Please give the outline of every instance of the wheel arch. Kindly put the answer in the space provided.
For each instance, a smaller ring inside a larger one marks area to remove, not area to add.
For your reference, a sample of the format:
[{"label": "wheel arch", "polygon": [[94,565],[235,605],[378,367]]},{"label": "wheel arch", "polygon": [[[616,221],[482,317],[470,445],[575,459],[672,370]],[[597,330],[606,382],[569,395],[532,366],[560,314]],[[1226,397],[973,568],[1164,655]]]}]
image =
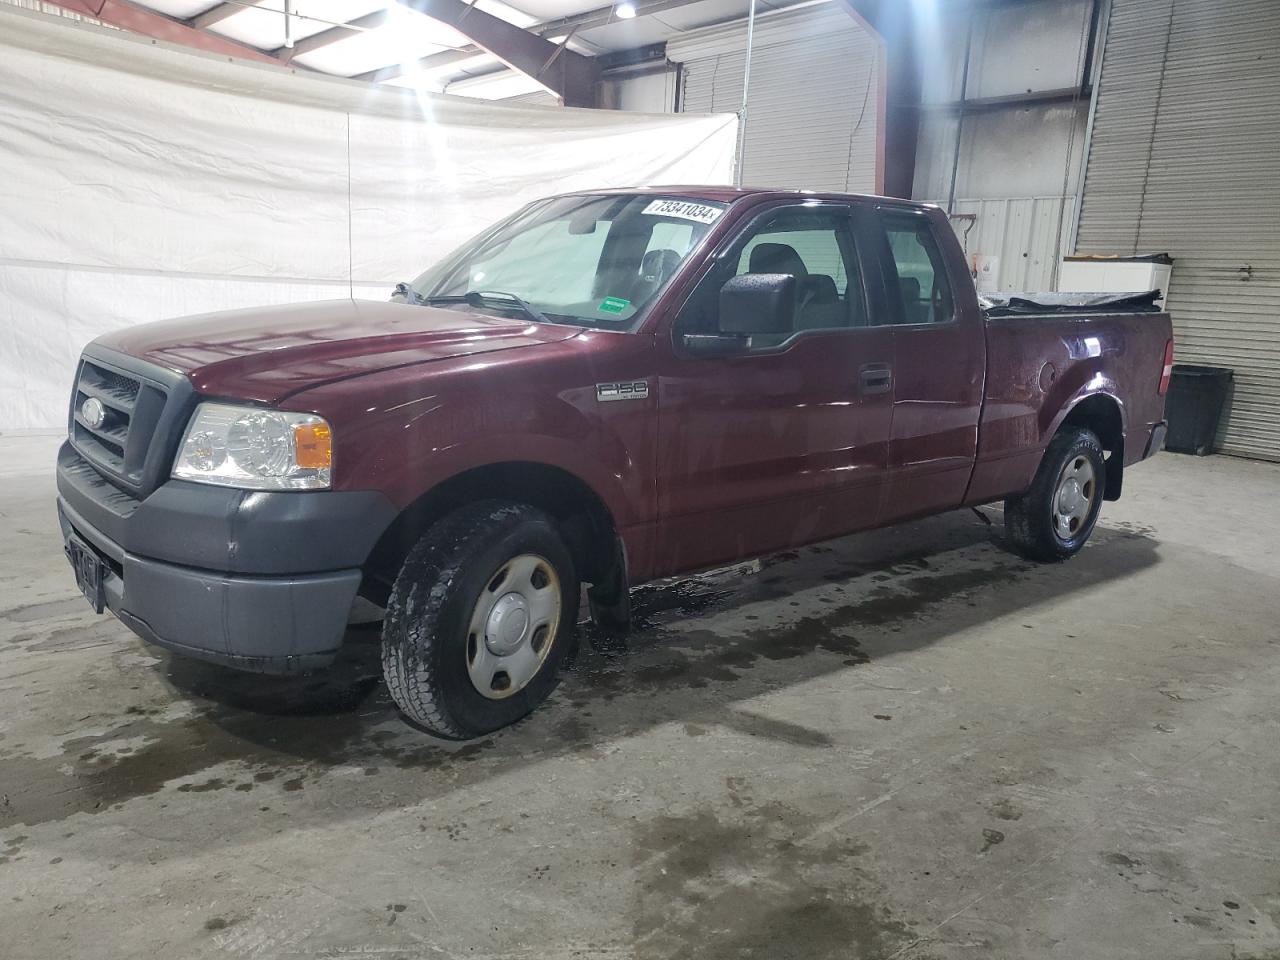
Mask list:
[{"label": "wheel arch", "polygon": [[581,581],[598,584],[626,571],[617,521],[604,498],[583,478],[563,467],[537,461],[513,460],[490,463],[465,469],[434,485],[402,510],[378,539],[366,564],[362,594],[382,606],[400,565],[416,541],[434,524],[455,509],[477,500],[502,499],[529,504],[549,514],[557,523],[573,557]]},{"label": "wheel arch", "polygon": [[1106,470],[1103,500],[1111,501],[1118,500],[1121,494],[1124,468],[1124,450],[1126,434],[1123,405],[1116,396],[1106,392],[1094,392],[1078,398],[1065,411],[1051,435],[1055,435],[1065,429],[1082,428],[1091,430],[1099,439],[1106,454],[1105,466]]}]

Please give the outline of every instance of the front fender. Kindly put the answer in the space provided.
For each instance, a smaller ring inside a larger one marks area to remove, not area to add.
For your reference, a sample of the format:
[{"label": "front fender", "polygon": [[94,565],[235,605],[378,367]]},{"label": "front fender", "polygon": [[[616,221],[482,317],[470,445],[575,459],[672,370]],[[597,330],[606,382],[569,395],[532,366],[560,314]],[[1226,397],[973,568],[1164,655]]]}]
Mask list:
[{"label": "front fender", "polygon": [[557,468],[577,477],[600,496],[619,527],[646,522],[653,517],[653,460],[656,450],[657,394],[623,402],[599,402],[596,383],[638,379],[650,368],[650,338],[614,334],[606,340],[582,338],[534,349],[502,352],[429,371],[403,371],[319,388],[292,399],[325,416],[334,427],[334,488],[379,490],[402,509],[444,481],[467,471],[499,463],[529,462]]},{"label": "front fender", "polygon": [[606,451],[606,457],[599,456],[595,450],[565,437],[542,434],[508,433],[456,445],[443,451],[408,462],[395,480],[396,491],[392,496],[393,501],[406,506],[441,483],[472,470],[503,463],[524,462],[560,469],[580,480],[600,497],[619,528],[640,522],[635,499],[627,489],[625,475],[621,469],[626,458],[615,451]]}]

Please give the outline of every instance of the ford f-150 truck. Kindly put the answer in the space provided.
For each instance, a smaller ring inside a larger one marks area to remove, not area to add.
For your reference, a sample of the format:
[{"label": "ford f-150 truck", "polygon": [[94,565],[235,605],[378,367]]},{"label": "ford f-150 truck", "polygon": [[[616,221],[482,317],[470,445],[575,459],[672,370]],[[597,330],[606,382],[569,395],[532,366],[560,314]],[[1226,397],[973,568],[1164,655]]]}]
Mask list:
[{"label": "ford f-150 truck", "polygon": [[345,300],[229,312],[133,327],[98,338],[82,352],[57,469],[61,531],[78,584],[99,613],[106,607],[144,640],[183,655],[259,672],[296,672],[325,666],[336,656],[357,598],[383,609],[382,660],[390,693],[408,719],[445,738],[473,737],[517,720],[547,696],[574,641],[582,584],[592,617],[606,630],[626,629],[629,586],[937,512],[1001,501],[1010,544],[1039,561],[1064,560],[1084,546],[1104,501],[1119,497],[1126,468],[1161,448],[1173,345],[1169,318],[1147,297],[1011,297],[980,305],[958,241],[938,208],[885,198],[707,187],[598,191],[539,200],[495,225],[381,302]]}]

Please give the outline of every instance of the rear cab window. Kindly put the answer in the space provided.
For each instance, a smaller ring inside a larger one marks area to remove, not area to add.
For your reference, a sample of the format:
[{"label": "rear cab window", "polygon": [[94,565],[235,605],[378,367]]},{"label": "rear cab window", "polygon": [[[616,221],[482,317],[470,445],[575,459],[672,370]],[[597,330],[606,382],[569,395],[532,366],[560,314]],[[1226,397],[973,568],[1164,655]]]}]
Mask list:
[{"label": "rear cab window", "polygon": [[885,277],[890,303],[889,322],[909,326],[946,323],[954,319],[955,311],[953,290],[931,222],[925,215],[904,210],[880,208],[878,218],[887,253]]}]

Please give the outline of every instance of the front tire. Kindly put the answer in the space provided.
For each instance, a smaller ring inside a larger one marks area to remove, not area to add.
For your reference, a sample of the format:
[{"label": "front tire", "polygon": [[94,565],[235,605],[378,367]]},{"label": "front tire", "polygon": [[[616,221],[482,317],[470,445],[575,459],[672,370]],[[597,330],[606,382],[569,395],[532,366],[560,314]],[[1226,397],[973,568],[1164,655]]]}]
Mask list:
[{"label": "front tire", "polygon": [[1087,428],[1061,430],[1050,442],[1031,486],[1025,494],[1005,501],[1005,527],[1008,540],[1018,552],[1031,559],[1043,562],[1054,562],[1066,559],[1081,550],[1095,526],[1103,498],[1105,479],[1104,451],[1096,435]]},{"label": "front tire", "polygon": [[468,739],[505,727],[531,712],[554,688],[560,666],[574,643],[580,588],[572,558],[552,518],[528,505],[492,500],[464,506],[434,525],[410,551],[392,588],[382,638],[382,669],[392,698],[409,721],[444,739]]}]

